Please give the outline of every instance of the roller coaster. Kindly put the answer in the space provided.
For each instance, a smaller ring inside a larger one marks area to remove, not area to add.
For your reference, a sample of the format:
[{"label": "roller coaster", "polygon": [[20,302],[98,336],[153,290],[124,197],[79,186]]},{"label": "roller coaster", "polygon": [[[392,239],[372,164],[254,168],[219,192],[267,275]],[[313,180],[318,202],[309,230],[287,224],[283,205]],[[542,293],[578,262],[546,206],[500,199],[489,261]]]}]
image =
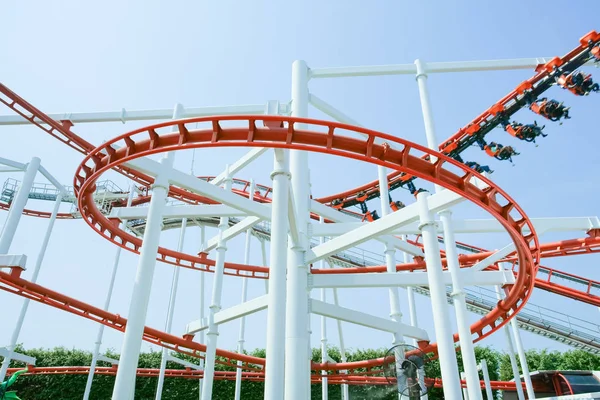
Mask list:
[{"label": "roller coaster", "polygon": [[[578,96],[593,96],[600,88],[583,69],[600,62],[600,34],[593,31],[580,38],[579,45],[565,55],[534,63],[535,74],[439,145],[427,120],[429,111],[425,81],[428,73],[492,69],[488,66],[449,66],[439,63],[389,67],[416,74],[421,92],[429,147],[363,127],[308,92],[308,79],[360,75],[364,69],[309,69],[303,61],[293,65],[292,105],[269,104],[266,114],[234,108],[217,116],[176,107],[171,120],[133,130],[95,146],[72,131],[78,123],[126,119],[126,115],[47,115],[1,83],[0,101],[18,116],[0,116],[0,125],[32,124],[84,156],[75,173],[72,186],[61,185],[36,161],[26,164],[0,158],[1,163],[27,172],[22,182],[7,179],[0,194],[0,208],[10,213],[0,240],[0,289],[85,318],[125,333],[121,359],[112,366],[28,367],[28,374],[116,375],[114,398],[131,398],[131,376],[177,377],[202,380],[202,399],[211,399],[213,379],[265,381],[265,399],[306,399],[308,383],[351,385],[389,385],[382,375],[382,359],[338,363],[325,359],[307,367],[309,338],[306,326],[308,312],[390,332],[396,344],[413,337],[420,349],[441,359],[442,378],[430,382],[444,389],[446,398],[454,398],[466,386],[472,399],[480,398],[485,384],[466,362],[467,380],[458,378],[454,342],[459,342],[464,356],[475,343],[511,325],[587,351],[600,354],[600,326],[527,303],[534,288],[600,307],[600,282],[541,265],[542,259],[600,252],[600,220],[596,217],[557,219],[530,219],[516,202],[488,177],[492,170],[478,162],[462,160],[466,150],[476,146],[487,156],[509,162],[520,153],[513,147],[487,141],[487,135],[498,126],[525,144],[544,140],[543,125],[510,121],[519,110],[528,109],[551,123],[570,118],[568,106],[544,96],[554,86]],[[7,253],[21,215],[43,218],[84,220],[89,227],[118,247],[140,255],[137,281],[128,319],[36,284],[38,265],[32,280],[23,279],[24,258]],[[144,326],[155,260],[217,276],[209,318],[190,324],[182,337]],[[379,179],[344,192],[315,198],[309,195],[306,152],[339,156],[379,166]],[[217,348],[218,324],[268,309],[266,360]],[[372,316],[307,297],[307,288],[391,287],[391,320]],[[173,168],[173,158],[178,150],[249,146],[249,153],[218,176],[193,176]],[[393,316],[397,305],[397,287],[405,287],[431,297],[438,343],[431,343],[426,332]],[[160,230],[181,228],[184,233],[187,224],[217,227],[220,235],[205,242],[198,255],[159,246]],[[187,364],[184,370],[136,368],[141,340],[201,360],[199,369]],[[268,294],[221,311],[222,275],[268,280]],[[270,245],[270,261],[260,265],[226,262],[226,241],[245,232]],[[232,175],[272,148],[274,160],[272,187],[236,178]],[[513,242],[497,252],[454,241],[454,232],[507,232]],[[448,332],[448,316],[443,317],[446,301],[484,316],[471,326],[459,318],[459,335]],[[448,209],[464,201],[472,204],[492,216],[493,220],[449,220]],[[28,199],[72,203],[70,213],[48,212],[24,208]],[[540,243],[536,232],[562,231],[580,231],[582,236],[558,242]],[[493,389],[534,392],[524,369],[525,382],[490,382]],[[113,169],[132,181],[131,189],[123,190],[101,175]],[[359,244],[375,239],[386,245],[384,255],[355,248]],[[306,118],[309,103],[340,122]],[[395,189],[408,189],[417,200],[411,204],[394,201]],[[16,371],[9,367],[20,325],[5,356],[2,375]],[[38,170],[52,182],[48,185],[32,182]],[[380,199],[382,216],[369,208],[367,201]],[[237,368],[236,372],[214,371],[215,363]],[[433,195],[418,185],[426,181],[437,186]],[[406,254],[403,264],[395,261],[396,249]],[[445,229],[436,224],[433,214],[439,212]],[[159,153],[165,154],[159,163],[148,157]],[[501,290],[491,291],[481,286],[495,286]]]}]

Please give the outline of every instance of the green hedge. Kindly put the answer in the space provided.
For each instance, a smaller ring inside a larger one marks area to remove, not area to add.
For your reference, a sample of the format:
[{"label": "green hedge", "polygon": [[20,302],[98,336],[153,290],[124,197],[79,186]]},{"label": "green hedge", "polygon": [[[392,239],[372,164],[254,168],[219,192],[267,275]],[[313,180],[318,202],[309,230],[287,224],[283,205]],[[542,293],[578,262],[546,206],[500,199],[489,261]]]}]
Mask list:
[{"label": "green hedge", "polygon": [[[81,399],[84,391],[87,375],[37,375],[35,376],[21,376],[13,388],[23,400],[49,399],[76,400]],[[544,350],[540,351],[530,350],[527,354],[529,370],[571,369],[600,370],[600,357],[578,350],[569,351],[564,353]],[[37,358],[37,366],[88,366],[91,361],[91,353],[81,350],[60,348],[27,350],[20,346],[17,351]],[[512,371],[508,355],[486,347],[476,347],[476,356],[478,360],[487,359],[491,380],[512,380]],[[162,399],[173,400],[199,399],[198,381],[181,378],[169,378],[165,380]],[[351,399],[398,399],[395,388],[382,386],[350,386]],[[90,399],[103,399],[111,398],[114,376],[95,376]],[[136,381],[136,399],[154,399],[158,379],[142,377]],[[242,400],[263,399],[263,382],[242,382]],[[232,399],[234,395],[234,381],[215,381],[213,392],[215,400]],[[350,350],[346,353],[349,362],[382,357],[387,349]],[[154,351],[140,354],[139,368],[159,368],[161,353]],[[439,363],[435,361],[427,365],[427,374],[432,377],[440,377]],[[341,386],[329,384],[328,393],[331,399],[341,399]],[[321,400],[321,385],[312,385],[312,400]],[[341,361],[339,349],[331,348],[328,353],[333,360]],[[434,389],[428,399],[443,399],[440,389]],[[265,357],[265,352],[262,348],[249,353],[254,356]],[[320,349],[313,349],[313,360],[320,361],[321,357]],[[179,369],[184,367],[169,361],[166,368]],[[106,355],[113,358],[119,356],[110,350]],[[461,355],[457,353],[459,367],[462,371]],[[233,369],[217,365],[216,370]],[[182,357],[192,361],[198,361],[189,357]],[[18,362],[10,366],[22,366]],[[101,361],[100,366],[109,366]]]}]

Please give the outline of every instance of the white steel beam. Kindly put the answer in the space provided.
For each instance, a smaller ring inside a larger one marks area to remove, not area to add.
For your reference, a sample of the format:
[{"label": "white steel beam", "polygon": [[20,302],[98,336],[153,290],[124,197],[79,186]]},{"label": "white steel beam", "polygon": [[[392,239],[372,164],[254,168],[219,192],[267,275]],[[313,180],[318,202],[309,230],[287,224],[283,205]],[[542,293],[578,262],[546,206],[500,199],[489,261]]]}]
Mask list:
[{"label": "white steel beam", "polygon": [[292,186],[290,185],[289,191],[290,193],[288,199],[288,212],[289,232],[292,242],[296,244],[299,243],[299,237],[297,220],[297,216],[296,212],[297,210],[295,205]]},{"label": "white steel beam", "polygon": [[0,349],[0,356],[5,357],[9,357],[13,360],[23,362],[29,365],[35,365],[36,363],[36,358],[19,353],[9,351],[7,348],[3,347],[1,348]]},{"label": "white steel beam", "polygon": [[10,268],[17,267],[23,270],[27,270],[26,269],[27,256],[23,254],[24,255],[20,255],[0,254],[0,268]]},{"label": "white steel beam", "polygon": [[[242,169],[257,158],[266,152],[269,148],[252,148],[248,153],[243,156],[230,166],[229,172],[231,176],[233,176]],[[210,183],[217,186],[224,182],[225,178],[225,173],[223,172],[210,181]]]},{"label": "white steel beam", "polygon": [[[399,226],[417,221],[419,217],[417,203],[413,204],[381,218],[355,230],[348,232],[312,249],[307,256],[307,262],[312,263],[320,259],[340,252],[368,240],[376,238],[380,236],[388,234]],[[449,208],[456,204],[460,203],[464,200],[461,196],[449,190],[445,190],[437,193],[429,198],[429,208],[434,212]],[[316,202],[313,202],[310,209],[318,214],[326,213],[325,218],[331,217],[347,221],[349,220],[355,221],[355,219]],[[423,253],[422,249],[398,239],[392,243],[396,247],[411,254],[421,256]],[[324,210],[325,208],[332,211]]]},{"label": "white steel beam", "polygon": [[394,333],[402,331],[404,335],[419,340],[430,340],[425,330],[401,323],[385,318],[378,317],[373,315],[342,307],[314,299],[310,299],[310,311],[315,314],[355,324],[383,331]]},{"label": "white steel beam", "polygon": [[27,165],[28,164],[17,163],[19,162],[14,161],[4,158],[0,157],[0,164],[12,167],[18,170],[24,171],[26,169]]},{"label": "white steel beam", "polygon": [[199,365],[183,359],[178,358],[170,354],[167,355],[167,360],[170,361],[174,362],[186,367],[196,370],[202,370],[203,368]]},{"label": "white steel beam", "polygon": [[[179,205],[177,206],[165,206],[164,218],[190,218],[188,219],[207,217],[238,217],[247,215],[244,212],[228,206],[222,205]],[[110,213],[108,218],[118,218],[124,220],[139,219],[143,219],[147,218],[148,212],[148,207],[120,207],[118,208],[113,208]]]},{"label": "white steel beam", "polygon": [[119,360],[118,359],[114,359],[100,354],[98,354],[96,358],[99,361],[101,361],[113,364],[113,365],[117,365],[119,364]]},{"label": "white steel beam", "polygon": [[159,173],[164,172],[168,174],[170,183],[208,197],[221,203],[235,208],[248,214],[257,216],[266,219],[270,219],[271,212],[270,208],[264,205],[250,200],[211,184],[207,182],[168,166],[164,166],[148,158],[139,158],[126,163],[127,166],[136,169],[153,176],[157,176]]},{"label": "white steel beam", "polygon": [[49,182],[53,184],[64,196],[68,193],[62,184],[56,180],[41,164],[38,170],[43,176],[47,178]]},{"label": "white steel beam", "polygon": [[[162,120],[171,119],[173,115],[173,109],[135,110],[127,110],[123,108],[119,111],[99,112],[73,113],[64,113],[48,114],[49,117],[57,121],[66,120],[77,123],[119,122],[150,120]],[[254,105],[245,105],[186,108],[180,118],[186,118],[216,115],[242,115],[263,114],[265,109],[265,104],[258,104]],[[22,125],[31,123],[18,115],[0,115],[0,125]],[[279,104],[279,110],[280,114],[285,114],[289,113],[289,104]],[[43,121],[36,120],[39,124]]]},{"label": "white steel beam", "polygon": [[515,250],[515,246],[514,243],[511,243],[489,256],[473,265],[470,269],[476,271],[480,271],[499,261]]},{"label": "white steel beam", "polygon": [[[267,309],[268,298],[267,294],[261,296],[221,311],[217,312],[214,317],[216,325],[222,324],[262,310]],[[208,328],[208,318],[203,320],[199,320],[193,321],[186,325],[185,331],[184,335],[194,334]]]},{"label": "white steel beam", "polygon": [[[389,233],[396,227],[403,224],[412,222],[418,218],[416,205],[414,204],[398,211],[383,217],[366,225],[337,237],[331,240],[312,248],[307,254],[307,263],[313,263],[321,259],[348,249],[366,241],[370,240]],[[414,255],[422,255],[423,251],[419,247],[403,242],[401,243],[402,250]]]},{"label": "white steel beam", "polygon": [[[524,69],[533,69],[538,65],[548,63],[552,58],[543,57],[539,58],[508,59],[496,60],[471,61],[453,62],[436,62],[426,63],[425,66],[427,73],[439,73],[462,72],[485,71],[511,70]],[[310,78],[328,78],[389,75],[412,75],[417,73],[417,67],[413,64],[398,64],[394,65],[384,65],[364,66],[321,68],[311,69]],[[584,65],[592,65],[595,64],[591,61]]]},{"label": "white steel beam", "polygon": [[[311,275],[311,286],[313,289],[322,288],[361,288],[400,287],[423,286],[429,286],[427,272],[419,271],[420,272],[400,273],[375,273],[363,274],[359,273],[353,274],[315,274]],[[470,269],[465,269],[461,271],[461,278],[464,282],[464,286],[480,286],[514,284],[515,277],[512,271],[473,271]],[[449,270],[442,273],[445,285],[450,285],[452,282]]]},{"label": "white steel beam", "polygon": [[[600,219],[596,216],[592,217],[579,217],[535,218],[530,219],[534,226],[536,232],[561,232],[582,231],[586,232],[592,229],[600,229]],[[464,220],[453,220],[454,232],[463,234],[468,233],[501,233],[507,230],[495,219],[466,219]],[[338,236],[357,228],[367,222],[358,222],[350,222],[322,224],[312,223],[312,234],[314,237],[327,236]],[[414,222],[393,230],[393,235],[398,235],[419,234],[418,223]],[[437,227],[438,233],[444,233],[441,225]],[[524,227],[524,233],[529,233],[528,227]]]},{"label": "white steel beam", "polygon": [[259,223],[263,220],[257,217],[246,217],[241,221],[225,230],[221,234],[214,237],[209,240],[206,247],[203,251],[207,253],[217,247],[219,239],[219,236],[222,236],[223,240],[229,240],[234,237],[246,231],[258,223]]}]

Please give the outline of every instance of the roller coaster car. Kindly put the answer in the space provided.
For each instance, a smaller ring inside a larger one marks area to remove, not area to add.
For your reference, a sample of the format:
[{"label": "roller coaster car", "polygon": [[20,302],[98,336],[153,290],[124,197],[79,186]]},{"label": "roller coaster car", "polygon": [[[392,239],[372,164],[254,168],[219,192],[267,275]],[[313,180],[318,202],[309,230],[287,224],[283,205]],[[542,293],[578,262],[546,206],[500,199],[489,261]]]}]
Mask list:
[{"label": "roller coaster car", "polygon": [[465,165],[479,173],[493,173],[494,171],[490,169],[488,165],[483,165],[483,166],[478,163],[474,161],[469,161],[465,163]]},{"label": "roller coaster car", "polygon": [[377,210],[373,210],[375,211],[367,211],[364,216],[363,221],[366,219],[367,221],[372,222],[380,218],[378,215]]},{"label": "roller coaster car", "polygon": [[591,49],[591,53],[593,57],[594,57],[596,62],[600,62],[600,43],[598,44],[597,44]]},{"label": "roller coaster car", "polygon": [[568,112],[569,108],[565,107],[563,104],[555,100],[548,100],[547,98],[543,98],[534,101],[530,106],[530,108],[533,112],[542,116],[554,122],[558,121],[562,118],[566,119],[570,119]]},{"label": "roller coaster car", "polygon": [[343,199],[334,199],[331,203],[332,208],[339,210],[343,208]]},{"label": "roller coaster car", "polygon": [[403,202],[399,201],[391,201],[390,203],[390,207],[394,212],[405,207],[405,205]]},{"label": "roller coaster car", "polygon": [[579,96],[583,96],[588,95],[592,92],[597,92],[600,90],[600,86],[592,81],[590,73],[587,75],[579,71],[575,71],[570,74],[564,74],[559,77],[557,81],[558,85],[568,90],[574,94]]},{"label": "roller coaster car", "polygon": [[534,142],[535,144],[535,139],[539,136],[545,137],[548,136],[541,131],[546,127],[544,126],[538,126],[537,123],[524,125],[520,123],[513,121],[512,124],[507,124],[504,129],[510,134],[515,137],[521,140],[528,142]]},{"label": "roller coaster car", "polygon": [[516,152],[516,150],[510,146],[504,146],[500,144],[494,143],[496,142],[492,142],[484,147],[485,152],[490,156],[502,161],[508,160],[512,163],[512,156],[518,155],[521,153]]}]

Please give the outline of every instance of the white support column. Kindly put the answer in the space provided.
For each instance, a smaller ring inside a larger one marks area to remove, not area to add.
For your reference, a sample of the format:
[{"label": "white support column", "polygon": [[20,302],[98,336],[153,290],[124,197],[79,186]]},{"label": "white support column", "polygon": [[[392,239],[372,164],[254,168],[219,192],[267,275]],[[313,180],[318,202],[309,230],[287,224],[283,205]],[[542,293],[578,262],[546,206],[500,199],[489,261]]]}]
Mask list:
[{"label": "white support column", "polygon": [[16,195],[13,200],[0,237],[0,254],[8,254],[9,249],[13,239],[19,222],[28,198],[34,180],[40,166],[41,160],[34,156],[27,165],[23,179]]},{"label": "white support column", "polygon": [[[342,321],[336,319],[338,332],[340,347],[340,352],[341,362],[343,363],[347,362],[342,326]],[[350,400],[349,393],[349,388],[348,384],[342,384],[342,400]],[[337,289],[333,288],[334,305],[339,306],[339,301]],[[342,373],[348,373],[345,369]]]},{"label": "white support column", "polygon": [[[262,262],[262,266],[267,266],[267,258],[266,245],[266,241],[263,239],[260,240],[261,244]],[[269,292],[269,280],[265,278],[264,282],[265,286],[265,293],[268,294]]]},{"label": "white support column", "polygon": [[[285,400],[305,400],[309,398],[308,384],[310,380],[309,371],[306,365],[311,359],[308,349],[309,343],[308,320],[308,269],[305,262],[305,256],[308,244],[307,235],[309,208],[308,152],[293,150],[290,153],[290,164],[291,180],[299,239],[296,243],[290,240],[288,254],[286,318],[285,373]],[[292,116],[301,117],[308,117],[308,67],[304,61],[294,61],[292,68]],[[296,129],[306,129],[306,124],[296,124]]]},{"label": "white support column", "polygon": [[[153,187],[153,192],[149,207],[148,217],[139,258],[135,282],[132,294],[127,323],[122,347],[119,367],[117,371],[113,393],[113,399],[126,400],[133,398],[137,368],[150,295],[162,228],[162,216],[169,189],[169,177],[161,174],[156,177]],[[162,166],[172,167],[173,159],[166,157],[160,160]]]},{"label": "white support column", "polygon": [[[92,359],[85,387],[83,400],[88,400],[90,394],[99,353],[103,337],[104,325],[100,323],[98,330],[97,337],[95,343],[94,350],[92,354]],[[103,310],[108,310],[111,301],[119,263],[122,248],[117,246],[110,280]],[[126,207],[130,207],[135,193],[133,184],[131,185]],[[121,229],[125,229],[127,225],[127,220],[123,220],[121,224]]]},{"label": "white support column", "polygon": [[[508,323],[503,328],[506,337],[508,354],[510,359],[512,370],[516,385],[518,400],[525,400],[524,392],[523,391],[521,377],[520,379],[519,367],[516,359],[515,352],[510,330]],[[503,298],[500,286],[496,286],[495,288],[498,300],[502,300]]]},{"label": "white support column", "polygon": [[[469,395],[467,387],[463,387],[465,388],[462,388],[463,399],[465,400],[469,400]],[[460,378],[463,380],[466,380],[466,376],[465,372],[461,372],[460,374]]]},{"label": "white support column", "polygon": [[[202,400],[210,400],[212,397],[216,356],[217,342],[219,333],[219,329],[214,320],[215,314],[220,311],[221,307],[222,288],[223,284],[225,256],[227,250],[226,241],[223,237],[223,233],[228,227],[229,217],[221,217],[219,227],[219,238],[217,248],[215,271],[213,281],[213,288],[211,304],[209,312],[208,322],[207,343],[202,391]],[[232,180],[229,174],[229,166],[226,167],[225,190],[230,191],[232,184]]]},{"label": "white support column", "polygon": [[[407,289],[407,294],[409,311],[410,319],[410,324],[415,327],[418,327],[418,320],[416,311],[415,296],[413,287],[409,286]],[[405,264],[410,262],[409,258],[409,254],[403,251],[403,260]],[[412,339],[413,344],[416,348],[419,345],[417,339]],[[401,238],[404,241],[406,241],[407,237],[406,235],[402,235]]]},{"label": "white support column", "polygon": [[[23,302],[19,316],[11,337],[11,341],[9,346],[7,346],[8,354],[4,359],[0,371],[0,382],[4,381],[11,359],[12,354],[18,340],[20,333],[27,311],[30,299],[25,298]],[[34,284],[37,280],[53,228],[60,206],[62,199],[62,193],[59,193],[56,199],[52,213],[48,225],[36,262],[31,280]],[[30,192],[27,189],[27,194]]]},{"label": "white support column", "polygon": [[[200,320],[203,321],[205,317],[205,298],[204,300],[205,292],[205,272],[200,270]],[[205,227],[204,225],[201,225],[201,235],[200,239],[201,243],[201,250],[205,249],[207,245]],[[199,342],[203,344],[205,343],[205,334],[203,329],[199,335]],[[202,389],[203,381],[202,377],[199,381],[199,399],[202,400]],[[204,360],[202,357],[199,361],[200,370],[204,370]]]},{"label": "white support column", "polygon": [[489,374],[487,363],[485,359],[482,359],[480,363],[482,372],[483,374],[485,389],[486,389],[486,394],[487,400],[494,400]]},{"label": "white support column", "polygon": [[[378,165],[378,176],[380,192],[380,199],[382,216],[388,215],[391,211],[389,201],[388,181],[386,168]],[[399,291],[398,287],[391,287],[388,289],[390,308],[390,318],[395,321],[401,323],[402,319],[402,315],[400,307],[399,296]],[[385,243],[385,250],[384,250],[386,262],[387,272],[392,273],[396,273],[396,251],[394,246],[389,243]],[[399,329],[393,336],[392,347],[404,343],[403,332]],[[395,356],[397,369],[399,369],[404,358],[404,351],[395,351]],[[398,387],[399,397],[401,400],[405,387],[405,381],[398,379]],[[401,370],[396,371],[401,374]]]},{"label": "white support column", "polygon": [[[238,361],[237,365],[234,398],[236,400],[240,400],[241,396],[242,372],[242,362]],[[238,344],[238,353],[242,354],[244,350],[245,334],[245,317],[241,317],[240,322]],[[249,265],[250,261],[251,228],[246,231],[245,241],[244,260],[244,265]],[[242,280],[242,286],[241,305],[247,301],[247,292],[248,278],[244,277]],[[254,201],[254,189],[255,185],[254,180],[251,180],[249,190],[249,199]]]},{"label": "white support column", "polygon": [[[324,316],[321,316],[320,320],[321,324],[321,351],[322,353],[321,362],[325,364],[328,360],[327,333],[326,324],[328,319]],[[328,386],[327,371],[323,370],[321,373],[322,377],[322,400],[328,400]],[[320,294],[320,299],[322,302],[326,302],[326,288],[322,288]],[[321,270],[325,267],[325,262],[323,259],[319,261]],[[319,239],[320,244],[324,243],[325,239],[322,235]],[[324,223],[324,218],[320,216],[320,223]]]},{"label": "white support column", "polygon": [[457,322],[460,345],[460,350],[462,355],[464,370],[467,381],[467,388],[470,400],[481,400],[482,396],[473,343],[468,316],[466,300],[466,295],[461,277],[460,265],[458,259],[458,254],[452,226],[452,212],[449,210],[445,210],[439,213],[443,225],[446,256],[449,271],[451,275],[453,291],[451,295],[453,299]]},{"label": "white support column", "polygon": [[419,229],[422,233],[429,283],[434,323],[438,345],[441,370],[442,375],[444,396],[449,399],[460,398],[461,394],[461,389],[453,338],[450,323],[446,298],[446,292],[443,280],[439,245],[437,239],[437,229],[429,208],[428,199],[429,195],[426,191],[417,195],[417,202],[419,207],[420,221]]},{"label": "white support column", "polygon": [[285,354],[286,322],[286,275],[287,257],[286,250],[287,246],[289,194],[290,175],[288,165],[288,151],[276,150],[274,160],[274,170],[271,175],[273,188],[272,203],[270,258],[268,288],[267,332],[266,347],[265,388],[264,400],[284,400],[285,384],[284,364]]},{"label": "white support column", "polygon": [[529,369],[527,364],[525,352],[521,339],[520,334],[517,323],[516,317],[511,319],[510,323],[515,341],[523,375],[526,388],[527,394],[528,399],[535,399],[535,394],[534,392]]},{"label": "white support column", "polygon": [[[173,271],[170,295],[167,316],[165,324],[165,333],[171,333],[174,310],[176,301],[179,277],[180,267],[174,266]],[[157,386],[155,399],[160,400],[162,397],[166,366],[168,359],[169,353],[167,348],[163,346]],[[182,253],[187,225],[187,218],[183,218],[180,233],[177,251]]]}]

